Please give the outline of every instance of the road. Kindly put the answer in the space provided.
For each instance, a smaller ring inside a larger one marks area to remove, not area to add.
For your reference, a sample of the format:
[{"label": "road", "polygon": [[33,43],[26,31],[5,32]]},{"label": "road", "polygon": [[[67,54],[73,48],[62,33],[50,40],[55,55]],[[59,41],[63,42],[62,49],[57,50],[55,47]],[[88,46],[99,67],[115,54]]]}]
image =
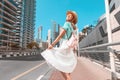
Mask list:
[{"label": "road", "polygon": [[[0,80],[45,80],[44,77],[45,79],[44,75],[49,74],[51,74],[52,71],[50,67],[49,69],[49,67],[45,61],[41,58],[40,53],[39,55],[29,56],[20,57],[12,58],[7,58],[0,60]],[[46,76],[46,77],[50,77],[48,76],[50,75]]]}]

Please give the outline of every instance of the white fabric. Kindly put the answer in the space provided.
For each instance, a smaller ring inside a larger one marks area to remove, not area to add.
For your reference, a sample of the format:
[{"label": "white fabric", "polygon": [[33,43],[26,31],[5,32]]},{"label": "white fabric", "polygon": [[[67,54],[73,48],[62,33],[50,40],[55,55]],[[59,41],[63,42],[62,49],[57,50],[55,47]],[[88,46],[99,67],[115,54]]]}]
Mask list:
[{"label": "white fabric", "polygon": [[72,48],[68,48],[67,44],[66,46],[66,41],[68,40],[64,40],[59,48],[55,48],[51,49],[48,50],[48,49],[42,52],[41,54],[45,59],[47,62],[60,71],[68,73],[71,73],[74,69],[75,68],[77,63],[77,59],[74,53],[73,54],[73,49]]}]

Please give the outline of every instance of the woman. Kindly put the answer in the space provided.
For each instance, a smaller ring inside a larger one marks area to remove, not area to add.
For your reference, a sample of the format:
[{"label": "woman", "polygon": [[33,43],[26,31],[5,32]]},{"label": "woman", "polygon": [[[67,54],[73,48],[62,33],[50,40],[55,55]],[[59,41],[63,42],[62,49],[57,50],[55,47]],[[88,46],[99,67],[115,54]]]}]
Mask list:
[{"label": "woman", "polygon": [[[53,43],[50,45],[49,46],[47,50],[40,54],[42,54],[42,55],[48,63],[49,63],[58,70],[60,71],[65,79],[66,80],[72,80],[70,74],[74,69],[77,63],[77,60],[73,50],[74,50],[73,48],[69,48],[67,44],[66,44],[68,40],[71,36],[71,34],[73,31],[77,31],[77,27],[75,25],[77,22],[77,14],[73,11],[67,11],[66,16],[66,21],[63,27],[62,28],[61,32],[60,33]],[[53,47],[61,38],[62,40],[61,39],[62,43],[59,48],[53,48]]]}]

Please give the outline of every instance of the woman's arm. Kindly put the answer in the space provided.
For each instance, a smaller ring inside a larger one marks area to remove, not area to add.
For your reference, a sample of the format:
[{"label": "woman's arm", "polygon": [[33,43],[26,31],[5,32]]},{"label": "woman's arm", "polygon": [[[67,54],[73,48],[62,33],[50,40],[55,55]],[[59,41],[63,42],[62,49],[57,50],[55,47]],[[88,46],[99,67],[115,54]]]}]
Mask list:
[{"label": "woman's arm", "polygon": [[50,49],[62,38],[65,34],[66,32],[67,31],[62,28],[60,34],[58,36],[48,48],[49,49]]}]

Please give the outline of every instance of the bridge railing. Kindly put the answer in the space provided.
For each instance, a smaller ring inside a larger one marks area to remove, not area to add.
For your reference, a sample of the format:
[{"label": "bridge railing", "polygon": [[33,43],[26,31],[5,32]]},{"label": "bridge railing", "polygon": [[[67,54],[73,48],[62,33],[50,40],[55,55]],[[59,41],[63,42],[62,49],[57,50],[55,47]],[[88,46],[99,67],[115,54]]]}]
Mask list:
[{"label": "bridge railing", "polygon": [[31,49],[27,49],[25,50],[0,50],[0,58],[4,58],[8,56],[9,57],[13,57],[16,56],[14,57],[19,56],[26,56],[39,54],[43,51],[41,50]]},{"label": "bridge railing", "polygon": [[[90,59],[91,60],[92,60],[104,66],[105,67],[109,68],[111,72],[111,79],[114,80],[118,80],[119,77],[120,79],[120,51],[118,51],[114,49],[109,48],[109,46],[113,46],[120,45],[120,42],[116,42],[112,43],[107,43],[99,45],[82,48],[79,48],[79,52],[78,52],[80,56],[83,56]],[[115,55],[113,56],[110,56],[110,55],[111,53]],[[112,61],[109,59],[112,57]],[[113,68],[115,69],[112,69]]]}]

